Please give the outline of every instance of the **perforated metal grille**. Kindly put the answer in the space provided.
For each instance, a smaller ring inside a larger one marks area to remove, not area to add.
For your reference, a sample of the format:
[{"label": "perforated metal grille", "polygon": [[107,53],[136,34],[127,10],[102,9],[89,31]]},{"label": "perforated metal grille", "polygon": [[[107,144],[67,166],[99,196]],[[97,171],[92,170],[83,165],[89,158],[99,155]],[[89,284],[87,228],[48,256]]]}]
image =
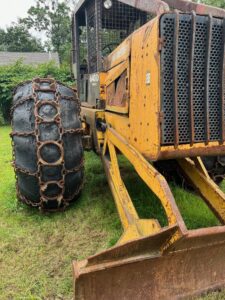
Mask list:
[{"label": "perforated metal grille", "polygon": [[204,141],[205,133],[205,80],[206,64],[205,66],[206,58],[207,26],[203,18],[198,17],[198,20],[196,25],[195,40],[194,56],[193,73],[193,98],[194,118],[195,140],[200,142]]},{"label": "perforated metal grille", "polygon": [[[187,83],[189,80],[189,61],[190,53],[189,49],[190,33],[191,27],[190,18],[185,18],[184,22],[180,22],[180,30],[182,33],[180,36],[178,44],[178,67],[177,71],[178,77],[178,96],[179,94],[178,109],[179,113],[178,115],[179,135],[179,139],[180,143],[185,143],[187,138],[190,134],[189,119],[189,106],[187,101],[189,93],[189,89]],[[188,50],[183,52],[184,46]]]},{"label": "perforated metal grille", "polygon": [[174,119],[174,109],[172,100],[173,98],[173,90],[172,86],[173,78],[173,41],[174,33],[173,35],[174,29],[174,18],[165,18],[164,22],[163,22],[161,30],[162,30],[165,37],[166,37],[165,42],[165,47],[162,53],[162,64],[161,69],[163,77],[162,78],[162,109],[164,113],[164,120],[162,128],[163,130],[162,134],[163,142],[166,143],[172,142],[174,137],[173,129]]},{"label": "perforated metal grille", "polygon": [[96,20],[95,5],[95,1],[91,1],[87,8],[87,27],[88,47],[88,57],[89,69],[89,73],[93,73],[97,71],[97,49],[96,30]]},{"label": "perforated metal grille", "polygon": [[211,113],[209,116],[210,126],[210,131],[211,133],[210,138],[211,140],[215,140],[219,139],[220,127],[220,114],[221,112],[220,101],[220,86],[218,86],[218,82],[220,82],[221,56],[220,48],[216,45],[220,45],[222,40],[223,40],[223,30],[220,24],[219,24],[214,23],[212,29],[212,45],[211,49],[210,70],[210,74],[214,75],[210,77],[209,82],[209,95],[210,99],[209,106]]},{"label": "perforated metal grille", "polygon": [[[176,14],[166,14],[161,19],[160,29],[161,37],[164,41],[164,46],[161,53],[161,105],[164,116],[164,121],[162,125],[162,144],[167,145],[174,144],[176,139],[181,144],[196,142],[203,142],[207,141],[207,130],[210,141],[216,141],[221,139],[221,119],[222,97],[221,89],[222,79],[222,63],[224,55],[223,35],[224,33],[223,24],[223,20],[216,18],[212,18],[212,22],[208,16],[198,16],[187,14],[182,14],[178,15],[178,31],[175,30],[176,26]],[[178,43],[177,55],[175,55],[175,48],[176,34]],[[178,126],[177,137],[175,128],[176,124],[176,117]],[[195,26],[194,37],[193,36],[193,21]],[[175,105],[177,105],[177,115],[175,115]],[[212,31],[208,30],[212,23]],[[177,98],[176,96],[174,89],[177,89]],[[194,46],[192,57],[191,50]],[[173,64],[175,59],[178,64]],[[174,84],[177,79],[177,86]],[[207,97],[206,89],[209,92]],[[209,52],[209,61],[207,58]]]}]

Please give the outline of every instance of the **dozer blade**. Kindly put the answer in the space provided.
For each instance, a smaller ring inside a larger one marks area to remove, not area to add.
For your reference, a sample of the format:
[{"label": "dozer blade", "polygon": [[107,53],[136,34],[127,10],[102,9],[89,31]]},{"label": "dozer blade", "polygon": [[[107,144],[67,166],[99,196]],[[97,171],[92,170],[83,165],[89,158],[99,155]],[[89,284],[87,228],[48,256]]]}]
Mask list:
[{"label": "dozer blade", "polygon": [[[75,299],[80,300],[116,300],[125,299],[144,300],[149,299],[154,300],[161,299],[165,300],[182,299],[203,293],[212,289],[225,287],[225,226],[221,226],[194,230],[187,229],[165,178],[131,145],[112,128],[108,128],[106,132],[106,139],[103,150],[102,159],[108,180],[124,230],[124,234],[115,247],[91,257],[83,262],[73,262]],[[163,228],[153,219],[146,220],[140,219],[127,190],[120,173],[117,151],[118,149],[132,164],[139,176],[159,199],[167,216],[168,226]],[[217,217],[221,224],[225,225],[225,195],[210,178],[200,158],[196,157],[192,159],[185,158],[177,160],[182,171],[202,197],[202,198]]]},{"label": "dozer blade", "polygon": [[225,227],[214,227],[214,228],[189,231],[185,237],[174,243],[172,247],[163,254],[157,251],[176,228],[167,229],[152,236],[139,239],[123,245],[117,246],[81,262],[73,264],[75,283],[75,299],[86,299],[90,300],[111,299],[136,299],[165,299],[185,299],[212,289],[220,288],[225,286]]}]

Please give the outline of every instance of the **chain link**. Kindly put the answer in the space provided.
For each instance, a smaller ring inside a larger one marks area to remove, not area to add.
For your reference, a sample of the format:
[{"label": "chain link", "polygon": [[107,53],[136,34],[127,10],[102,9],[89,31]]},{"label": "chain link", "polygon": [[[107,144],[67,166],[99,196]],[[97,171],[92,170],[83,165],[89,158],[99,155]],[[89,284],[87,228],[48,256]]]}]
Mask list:
[{"label": "chain link", "polygon": [[32,95],[29,95],[29,96],[21,98],[21,99],[14,104],[11,108],[10,112],[10,116],[11,118],[13,117],[13,113],[15,109],[19,106],[24,104],[24,103],[28,101],[32,101],[34,100]]},{"label": "chain link", "polygon": [[26,137],[31,136],[35,136],[35,131],[30,131],[32,132],[11,132],[10,135],[11,137],[16,136],[21,136]]},{"label": "chain link", "polygon": [[61,134],[68,134],[66,133],[73,134],[83,134],[84,133],[84,129],[82,128],[79,128],[75,129],[69,129],[63,130],[63,133]]},{"label": "chain link", "polygon": [[66,170],[65,169],[65,174],[68,174],[78,172],[82,169],[84,168],[84,162],[85,162],[83,158],[82,157],[81,163],[76,167],[72,169]]}]

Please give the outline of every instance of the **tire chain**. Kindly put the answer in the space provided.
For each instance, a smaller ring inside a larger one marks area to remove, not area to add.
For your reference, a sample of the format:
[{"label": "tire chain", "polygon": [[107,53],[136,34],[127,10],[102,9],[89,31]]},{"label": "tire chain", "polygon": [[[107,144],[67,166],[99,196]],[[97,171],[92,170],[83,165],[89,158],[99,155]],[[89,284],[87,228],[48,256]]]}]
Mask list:
[{"label": "tire chain", "polygon": [[[83,134],[83,128],[71,129],[63,130],[60,114],[60,105],[61,95],[57,87],[57,83],[60,84],[62,83],[50,78],[45,79],[35,78],[32,82],[32,90],[33,94],[19,100],[11,109],[11,119],[15,109],[27,101],[34,101],[35,130],[31,132],[13,132],[10,134],[11,138],[13,162],[12,163],[15,172],[17,196],[20,201],[32,207],[38,207],[42,211],[51,211],[51,212],[64,210],[75,197],[83,190],[84,180],[72,196],[66,199],[63,197],[65,189],[65,176],[70,173],[81,171],[84,167],[84,159],[82,158],[78,166],[72,169],[67,170],[65,167],[64,157],[63,140],[62,138],[64,134],[70,133],[77,134]],[[33,135],[36,139],[37,159],[38,170],[34,173],[28,171],[16,165],[15,154],[15,146],[13,140],[13,136],[23,136],[25,137]],[[40,201],[36,203],[28,199],[20,192],[18,184],[17,172],[20,172],[30,176],[34,176],[38,179],[40,191]],[[49,123],[54,122],[58,125],[59,133],[59,137],[58,141],[53,140],[41,141],[39,126],[42,123]],[[57,145],[61,152],[61,158],[54,164],[46,162],[41,158],[40,151],[42,147],[47,144],[53,144]],[[42,182],[42,166],[61,166],[61,179],[57,181]],[[54,209],[45,209],[44,203],[52,200],[56,200],[56,197],[49,197],[43,194],[49,184],[55,184],[62,190],[57,196],[58,208]],[[50,102],[57,110],[57,114],[52,121],[47,121],[38,115],[38,109],[40,105],[49,104]],[[37,92],[47,92],[54,93],[54,100],[39,100]],[[63,96],[63,99],[76,102],[78,111],[80,115],[80,101],[76,98],[67,96]],[[17,86],[14,90],[13,94],[14,96],[18,87],[31,83],[31,81],[25,81]],[[49,84],[49,89],[41,88],[41,83],[45,83]],[[69,87],[64,84],[64,86]]]}]

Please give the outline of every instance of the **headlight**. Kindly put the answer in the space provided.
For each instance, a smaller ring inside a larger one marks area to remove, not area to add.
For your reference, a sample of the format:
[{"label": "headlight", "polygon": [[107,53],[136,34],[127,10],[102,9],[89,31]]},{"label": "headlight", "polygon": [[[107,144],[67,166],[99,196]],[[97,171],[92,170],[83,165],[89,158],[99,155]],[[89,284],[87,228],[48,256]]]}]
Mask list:
[{"label": "headlight", "polygon": [[112,6],[112,1],[111,0],[108,0],[104,1],[104,6],[106,9],[110,9]]}]

